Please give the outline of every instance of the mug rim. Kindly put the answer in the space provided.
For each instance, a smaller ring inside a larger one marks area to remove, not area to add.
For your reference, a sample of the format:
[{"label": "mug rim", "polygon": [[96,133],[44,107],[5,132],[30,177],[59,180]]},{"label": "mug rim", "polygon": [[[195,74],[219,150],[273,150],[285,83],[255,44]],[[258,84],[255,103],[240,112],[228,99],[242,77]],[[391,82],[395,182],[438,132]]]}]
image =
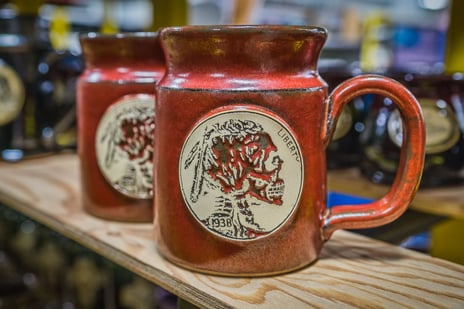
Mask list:
[{"label": "mug rim", "polygon": [[196,33],[200,32],[213,34],[211,33],[255,33],[259,32],[264,33],[285,33],[314,34],[326,36],[328,32],[326,28],[320,26],[304,25],[285,25],[265,24],[261,25],[257,24],[246,24],[244,25],[192,25],[180,26],[164,27],[159,30],[160,34],[173,33]]},{"label": "mug rim", "polygon": [[158,31],[138,31],[136,32],[120,32],[112,34],[107,34],[99,32],[91,32],[83,33],[79,34],[79,40],[83,40],[104,39],[110,39],[131,38],[141,38],[154,37],[158,36]]}]

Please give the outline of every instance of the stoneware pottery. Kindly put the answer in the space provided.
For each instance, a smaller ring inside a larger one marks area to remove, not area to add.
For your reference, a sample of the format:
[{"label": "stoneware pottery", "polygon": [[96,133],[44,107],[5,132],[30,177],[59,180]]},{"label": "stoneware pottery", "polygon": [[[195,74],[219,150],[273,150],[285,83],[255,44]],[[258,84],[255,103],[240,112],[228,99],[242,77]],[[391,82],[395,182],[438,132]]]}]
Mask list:
[{"label": "stoneware pottery", "polygon": [[[400,84],[388,78],[372,75],[357,76],[342,83],[329,95],[327,85],[318,74],[317,65],[319,55],[327,36],[326,29],[306,26],[192,26],[165,28],[159,33],[166,58],[166,74],[156,87],[155,120],[154,177],[155,233],[157,248],[166,258],[184,267],[204,272],[234,276],[259,276],[286,272],[306,266],[317,258],[322,246],[336,229],[373,227],[388,223],[400,216],[412,200],[421,176],[424,154],[424,128],[420,108],[414,97]],[[362,206],[348,205],[326,208],[326,149],[344,105],[356,97],[368,93],[383,94],[396,102],[404,119],[404,143],[397,177],[389,192],[381,199]]]},{"label": "stoneware pottery", "polygon": [[90,214],[107,219],[134,222],[153,222],[153,182],[152,174],[153,164],[154,99],[155,84],[165,72],[164,59],[157,32],[105,35],[89,34],[79,37],[86,66],[78,81],[77,90],[78,120],[78,151],[81,165],[82,197],[83,206]]}]

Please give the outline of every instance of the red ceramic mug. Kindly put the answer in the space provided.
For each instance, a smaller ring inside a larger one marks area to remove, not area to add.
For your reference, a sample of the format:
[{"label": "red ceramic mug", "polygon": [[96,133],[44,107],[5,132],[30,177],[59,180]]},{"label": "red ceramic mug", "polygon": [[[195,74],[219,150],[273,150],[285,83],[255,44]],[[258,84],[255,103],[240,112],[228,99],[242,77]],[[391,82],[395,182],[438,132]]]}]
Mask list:
[{"label": "red ceramic mug", "polygon": [[[157,98],[155,106],[154,191],[156,244],[161,254],[176,264],[203,272],[235,276],[256,276],[286,272],[306,266],[317,258],[323,244],[336,229],[376,227],[392,221],[402,214],[415,195],[423,167],[425,133],[421,111],[415,98],[400,84],[388,78],[372,75],[359,76],[342,83],[329,96],[326,84],[317,73],[317,60],[326,38],[326,30],[318,27],[290,26],[188,26],[162,29],[160,36],[167,62],[167,72],[157,86]],[[401,161],[395,183],[384,197],[367,205],[326,207],[326,149],[344,105],[358,95],[373,93],[389,96],[401,110],[405,126]]]},{"label": "red ceramic mug", "polygon": [[80,163],[83,208],[92,215],[111,220],[134,222],[153,222],[153,186],[152,181],[154,113],[154,85],[161,78],[165,71],[164,58],[157,33],[151,32],[108,35],[91,33],[80,36],[80,41],[85,62],[85,70],[78,79],[77,90],[78,148]]}]

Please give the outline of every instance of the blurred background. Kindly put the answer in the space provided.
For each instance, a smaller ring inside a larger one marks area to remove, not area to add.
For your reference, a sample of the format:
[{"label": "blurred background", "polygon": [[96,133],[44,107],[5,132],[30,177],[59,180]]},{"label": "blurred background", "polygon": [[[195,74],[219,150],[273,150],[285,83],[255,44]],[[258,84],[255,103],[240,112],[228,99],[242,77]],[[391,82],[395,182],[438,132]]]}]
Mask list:
[{"label": "blurred background", "polygon": [[[75,81],[84,68],[78,37],[80,33],[95,32],[110,34],[121,32],[154,31],[161,27],[194,24],[260,24],[315,25],[328,28],[329,37],[322,54],[319,69],[331,87],[351,76],[366,72],[373,72],[390,75],[402,80],[407,73],[436,76],[446,72],[460,72],[462,61],[451,59],[460,52],[459,44],[452,42],[449,30],[452,0],[345,0],[324,1],[320,0],[178,0],[165,1],[147,0],[22,0],[8,1],[2,0],[0,6],[0,72],[9,72],[9,83],[16,85],[10,99],[6,98],[9,93],[4,93],[5,100],[12,102],[8,112],[0,119],[0,149],[3,159],[13,161],[26,155],[76,147],[75,117]],[[449,60],[448,69],[444,69],[446,55]],[[459,27],[455,27],[457,33],[453,37],[459,37]]]},{"label": "blurred background", "polygon": [[[427,133],[426,148],[426,162],[420,190],[450,190],[463,202],[464,163],[464,30],[462,16],[464,1],[454,0],[156,0],[26,0],[0,1],[0,159],[9,163],[60,152],[75,152],[77,147],[75,82],[85,68],[78,39],[80,33],[96,32],[108,34],[123,32],[154,31],[161,27],[201,24],[268,24],[321,26],[328,29],[329,37],[319,61],[319,71],[331,89],[350,77],[365,73],[376,73],[394,78],[407,87],[418,99],[424,112]],[[5,206],[0,206],[0,308],[175,308],[178,300],[170,294]],[[338,123],[334,138],[327,150],[327,164],[330,171],[353,170],[368,182],[383,185],[390,185],[396,172],[402,138],[401,118],[391,99],[367,94],[355,99],[347,105]],[[457,220],[408,211],[396,226],[367,232],[370,236],[464,264],[464,244],[457,238],[464,231],[462,214]],[[331,192],[329,198],[330,204],[365,202],[364,198],[346,196]]]}]

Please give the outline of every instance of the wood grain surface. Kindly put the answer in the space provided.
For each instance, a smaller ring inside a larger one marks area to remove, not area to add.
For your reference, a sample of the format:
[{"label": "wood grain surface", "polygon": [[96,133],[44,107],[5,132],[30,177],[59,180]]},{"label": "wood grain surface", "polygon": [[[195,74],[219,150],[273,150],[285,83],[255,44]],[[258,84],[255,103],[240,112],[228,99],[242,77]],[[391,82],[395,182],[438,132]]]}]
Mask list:
[{"label": "wood grain surface", "polygon": [[[464,219],[464,186],[449,186],[447,187],[420,189],[410,207],[412,209],[438,215],[448,216],[450,217]],[[329,190],[352,195],[361,196],[369,198],[378,198],[384,195],[388,191],[389,186],[372,183],[360,175],[360,171],[354,168],[329,171],[328,177],[328,186]]]},{"label": "wood grain surface", "polygon": [[305,269],[284,275],[262,278],[229,278],[195,273],[178,267],[164,260],[156,251],[152,237],[152,224],[128,224],[105,221],[91,216],[81,210],[78,159],[73,153],[36,159],[14,164],[0,163],[0,201],[128,269],[200,307],[215,308],[312,308],[396,308],[400,307],[419,308],[464,308],[464,266],[452,263],[344,231],[337,231],[325,246],[319,260]]}]

